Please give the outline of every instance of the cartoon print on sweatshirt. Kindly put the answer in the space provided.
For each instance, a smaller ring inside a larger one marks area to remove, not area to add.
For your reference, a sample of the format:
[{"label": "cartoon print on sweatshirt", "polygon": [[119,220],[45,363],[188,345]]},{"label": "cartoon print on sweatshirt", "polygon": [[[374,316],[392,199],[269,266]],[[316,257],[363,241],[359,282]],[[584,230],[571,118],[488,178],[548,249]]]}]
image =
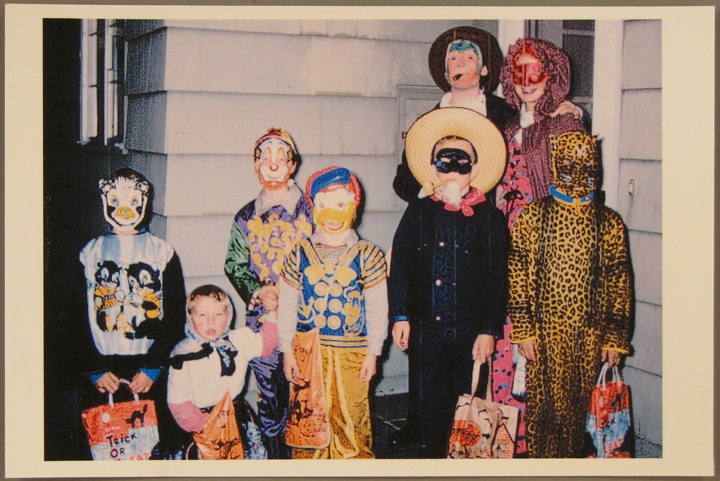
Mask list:
[{"label": "cartoon print on sweatshirt", "polygon": [[118,315],[122,310],[123,291],[117,289],[120,282],[120,269],[114,261],[105,261],[98,264],[98,268],[95,274],[96,287],[94,290],[94,304],[97,311],[96,319],[98,326],[105,331],[114,329],[116,324]]},{"label": "cartoon print on sweatshirt", "polygon": [[95,274],[96,285],[93,286],[97,313],[97,323],[102,331],[120,331],[129,338],[145,336],[136,334],[138,326],[148,319],[158,319],[162,316],[160,271],[143,262],[132,264],[126,268],[119,266],[113,261],[106,260],[98,263],[99,267]]}]

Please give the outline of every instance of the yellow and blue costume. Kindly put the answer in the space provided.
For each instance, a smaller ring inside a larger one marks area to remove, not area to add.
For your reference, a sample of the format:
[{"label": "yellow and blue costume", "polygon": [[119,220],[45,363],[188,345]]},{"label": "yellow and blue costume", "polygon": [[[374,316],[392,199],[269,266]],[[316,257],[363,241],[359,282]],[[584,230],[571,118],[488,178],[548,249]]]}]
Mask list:
[{"label": "yellow and blue costume", "polygon": [[[293,458],[332,459],[373,458],[369,402],[369,382],[360,379],[361,368],[366,356],[379,356],[387,333],[387,267],[384,255],[376,245],[358,237],[355,231],[347,227],[341,231],[342,242],[328,242],[328,234],[320,228],[312,236],[297,243],[286,257],[283,265],[278,326],[281,352],[291,353],[295,336],[316,330],[319,335],[321,376],[323,407],[330,429],[329,446],[316,449],[294,448]],[[312,177],[306,190],[312,196],[327,187],[344,183],[350,173],[345,168],[330,168],[327,177]],[[306,413],[290,413],[290,421],[302,418]],[[359,195],[359,188],[354,193],[356,200]]]}]

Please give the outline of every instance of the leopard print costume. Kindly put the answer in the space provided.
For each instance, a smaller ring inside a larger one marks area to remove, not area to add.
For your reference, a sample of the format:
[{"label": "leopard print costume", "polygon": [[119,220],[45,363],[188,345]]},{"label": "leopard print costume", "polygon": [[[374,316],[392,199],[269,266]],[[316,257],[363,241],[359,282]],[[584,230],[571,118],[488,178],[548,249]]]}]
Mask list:
[{"label": "leopard print costume", "polygon": [[634,301],[632,271],[625,226],[617,213],[594,202],[566,202],[549,195],[526,206],[516,220],[509,257],[509,282],[510,288],[509,311],[514,327],[510,339],[515,344],[534,338],[537,361],[527,363],[526,423],[529,457],[550,458],[581,457],[585,454],[583,446],[584,428],[592,391],[600,368],[601,350],[612,350],[628,354]]},{"label": "leopard print costume", "polygon": [[582,197],[587,196],[595,189],[599,176],[597,139],[584,132],[578,131],[570,131],[559,135],[549,135],[549,141],[551,149],[552,165],[552,171],[556,187],[563,192],[575,191],[574,197]]}]

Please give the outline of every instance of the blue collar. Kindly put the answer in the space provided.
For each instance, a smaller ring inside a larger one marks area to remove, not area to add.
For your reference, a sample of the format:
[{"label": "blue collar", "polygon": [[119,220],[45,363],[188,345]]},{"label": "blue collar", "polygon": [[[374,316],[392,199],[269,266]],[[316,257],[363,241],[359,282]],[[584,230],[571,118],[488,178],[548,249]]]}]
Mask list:
[{"label": "blue collar", "polygon": [[562,193],[557,190],[554,184],[549,187],[550,194],[557,199],[566,203],[574,204],[578,202],[581,203],[587,203],[593,200],[595,192],[593,191],[587,196],[580,198],[575,198]]},{"label": "blue collar", "polygon": [[[144,226],[137,229],[138,230],[137,234],[142,234],[148,232],[148,231],[147,227]],[[112,226],[107,226],[109,227],[106,227],[107,232],[111,234],[116,235],[113,230]]]}]

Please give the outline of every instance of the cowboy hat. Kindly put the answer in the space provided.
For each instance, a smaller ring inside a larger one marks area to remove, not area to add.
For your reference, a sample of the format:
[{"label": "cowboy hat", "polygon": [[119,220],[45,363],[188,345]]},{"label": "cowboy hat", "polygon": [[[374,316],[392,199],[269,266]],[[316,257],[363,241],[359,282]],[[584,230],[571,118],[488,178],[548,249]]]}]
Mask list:
[{"label": "cowboy hat", "polygon": [[425,190],[428,195],[432,195],[438,180],[431,166],[433,150],[439,140],[452,136],[464,139],[471,143],[476,150],[479,167],[470,184],[484,194],[491,190],[503,175],[506,165],[506,148],[503,136],[491,121],[473,110],[459,107],[448,107],[432,110],[417,119],[410,128],[406,137],[406,155],[411,172]]}]

